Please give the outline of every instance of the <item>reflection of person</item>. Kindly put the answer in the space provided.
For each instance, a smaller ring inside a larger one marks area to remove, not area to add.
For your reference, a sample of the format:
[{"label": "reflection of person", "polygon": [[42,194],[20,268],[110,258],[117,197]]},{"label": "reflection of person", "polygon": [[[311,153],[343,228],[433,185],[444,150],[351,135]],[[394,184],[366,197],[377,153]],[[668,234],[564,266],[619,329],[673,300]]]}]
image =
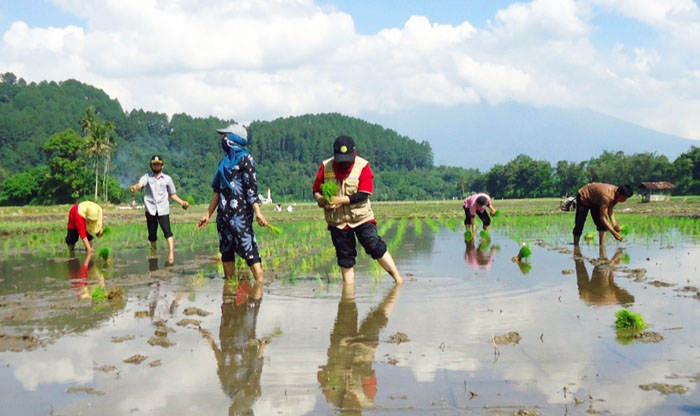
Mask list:
[{"label": "reflection of person", "polygon": [[328,363],[319,369],[317,376],[324,395],[329,403],[342,410],[359,410],[373,403],[377,392],[377,378],[372,366],[379,341],[379,333],[385,326],[399,296],[400,286],[394,286],[377,307],[371,311],[358,328],[358,312],[354,297],[354,285],[344,285],[342,294],[334,327],[330,337],[330,345],[328,351]]},{"label": "reflection of person", "polygon": [[612,259],[608,260],[606,255],[605,246],[600,246],[598,260],[593,268],[590,280],[585,264],[584,259],[581,254],[580,247],[576,246],[574,250],[574,256],[578,289],[580,298],[588,304],[599,305],[626,304],[634,302],[634,297],[625,290],[617,286],[614,281],[614,268],[620,261],[624,251],[620,249],[616,252]]},{"label": "reflection of person", "polygon": [[495,246],[491,246],[487,255],[485,248],[479,245],[478,249],[475,245],[474,240],[466,243],[465,260],[466,263],[476,270],[490,270],[495,254],[496,250]]},{"label": "reflection of person", "polygon": [[100,272],[94,273],[96,270],[92,261],[93,253],[92,251],[86,253],[85,257],[82,263],[79,262],[77,258],[73,257],[68,261],[68,269],[71,288],[76,294],[79,299],[86,299],[91,297],[88,281],[89,274],[92,274],[92,277],[97,279],[98,286],[104,289],[105,285],[104,277]]},{"label": "reflection of person", "polygon": [[488,230],[491,222],[490,218],[486,210],[487,207],[492,215],[494,215],[496,211],[492,204],[491,198],[486,193],[477,193],[466,198],[463,202],[463,207],[465,214],[465,222],[464,220],[465,227],[471,227],[473,235],[476,235],[476,229],[475,216],[478,215],[482,222],[484,230]]},{"label": "reflection of person", "polygon": [[[376,221],[371,207],[370,198],[373,191],[373,175],[368,161],[358,156],[353,139],[348,136],[339,136],[334,143],[334,156],[323,161],[318,171],[313,187],[314,196],[319,207],[324,208],[324,214],[336,252],[337,262],[340,267],[344,284],[354,284],[355,278],[354,267],[357,255],[356,246],[356,238],[370,256],[374,259],[393,277],[396,284],[402,284],[403,280],[385,243],[378,235]],[[336,183],[338,191],[329,204],[321,192],[322,183],[331,181]]]},{"label": "reflection of person", "polygon": [[168,319],[173,316],[177,308],[184,298],[183,293],[177,293],[174,297],[168,291],[162,290],[160,281],[156,281],[151,285],[151,289],[148,296],[149,311],[149,315],[153,321],[163,321]]},{"label": "reflection of person", "polygon": [[619,233],[619,226],[615,218],[613,211],[616,204],[624,202],[633,195],[633,191],[630,185],[625,185],[617,186],[604,183],[590,183],[579,189],[576,198],[576,208],[575,225],[573,231],[574,241],[574,245],[578,245],[589,210],[593,220],[599,233],[599,245],[603,245],[605,240],[606,231],[610,231],[613,236],[619,241],[622,241],[622,237]]},{"label": "reflection of person", "polygon": [[146,220],[148,231],[148,239],[151,244],[151,255],[155,256],[156,251],[157,233],[159,224],[166,240],[169,250],[169,256],[168,258],[171,263],[174,259],[174,240],[170,225],[170,217],[169,198],[175,201],[185,209],[189,208],[189,203],[180,199],[176,193],[176,189],[172,179],[169,175],[162,173],[163,165],[163,159],[158,155],[154,155],[151,159],[150,165],[152,172],[144,175],[140,178],[138,182],[130,187],[131,192],[144,188],[145,192],[144,199]]},{"label": "reflection of person", "polygon": [[103,209],[97,204],[90,201],[84,201],[71,207],[69,214],[67,226],[67,233],[65,241],[69,248],[71,254],[73,253],[76,242],[80,239],[83,243],[87,252],[94,252],[91,243],[93,236],[100,237],[103,232]]},{"label": "reflection of person", "polygon": [[226,155],[221,161],[212,183],[213,193],[207,212],[200,220],[197,227],[201,229],[207,225],[215,208],[217,208],[217,217],[216,221],[225,277],[235,276],[235,255],[237,254],[246,261],[255,279],[260,282],[265,280],[253,227],[253,213],[259,225],[263,226],[267,225],[267,221],[261,210],[256,175],[255,162],[244,146],[248,145],[247,130],[239,124],[233,124],[224,129],[217,130],[221,135],[221,143]]},{"label": "reflection of person", "polygon": [[202,331],[203,335],[208,341],[214,352],[217,363],[217,371],[223,390],[231,399],[231,404],[229,410],[229,415],[253,415],[252,407],[255,401],[261,394],[261,387],[260,383],[264,359],[264,350],[268,340],[256,338],[256,325],[263,292],[261,283],[244,280],[235,285],[224,284],[221,321],[219,332],[219,346],[207,331]]}]

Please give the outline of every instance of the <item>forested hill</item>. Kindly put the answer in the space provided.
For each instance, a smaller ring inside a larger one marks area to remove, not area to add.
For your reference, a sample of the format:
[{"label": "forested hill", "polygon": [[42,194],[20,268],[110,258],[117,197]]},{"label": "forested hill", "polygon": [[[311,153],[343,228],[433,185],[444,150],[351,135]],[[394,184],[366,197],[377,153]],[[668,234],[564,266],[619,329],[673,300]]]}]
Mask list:
[{"label": "forested hill", "polygon": [[[234,121],[215,118],[194,118],[184,114],[176,114],[170,120],[166,114],[137,110],[126,113],[119,103],[101,90],[77,81],[27,83],[11,74],[4,74],[0,87],[0,169],[4,168],[7,176],[47,163],[43,145],[51,135],[70,128],[82,134],[80,122],[88,107],[94,107],[99,119],[114,122],[116,134],[114,150],[111,155],[110,173],[124,186],[135,183],[141,175],[149,170],[148,163],[153,153],[162,155],[166,163],[164,170],[174,178],[181,195],[192,195],[198,200],[208,199],[212,175],[223,154],[216,130]],[[338,114],[319,114],[252,122],[249,127],[250,150],[258,164],[258,177],[262,194],[270,187],[274,195],[297,200],[310,198],[310,186],[321,161],[332,154],[332,141],[341,133],[353,136],[360,154],[369,160],[376,170],[386,174],[392,172],[416,172],[416,181],[421,176],[415,170],[433,169],[432,150],[427,142],[420,143],[375,124]],[[382,192],[385,198],[397,199],[389,187]],[[427,197],[422,191],[417,196]]]},{"label": "forested hill", "polygon": [[[164,171],[173,177],[180,196],[203,204],[209,200],[213,174],[223,154],[216,129],[234,121],[215,118],[194,118],[185,114],[177,114],[169,118],[166,114],[141,110],[124,111],[120,104],[99,89],[76,81],[28,83],[11,73],[0,74],[0,205],[71,203],[82,198],[123,202],[134,198],[124,189],[149,170],[150,156],[160,154],[165,160]],[[606,152],[587,161],[558,161],[556,165],[521,154],[505,164],[496,164],[486,172],[458,167],[434,166],[432,148],[427,142],[418,142],[382,126],[339,114],[319,114],[252,122],[249,127],[250,151],[257,162],[259,190],[264,194],[270,187],[274,201],[311,201],[311,185],[321,161],[332,155],[332,141],[340,134],[354,136],[360,154],[369,160],[375,174],[374,200],[460,199],[471,192],[485,191],[497,198],[521,198],[572,195],[586,182],[629,183],[636,187],[642,181],[672,180],[676,185],[675,194],[700,194],[700,147],[692,147],[671,162],[666,156],[648,152],[626,155],[622,152]]]}]

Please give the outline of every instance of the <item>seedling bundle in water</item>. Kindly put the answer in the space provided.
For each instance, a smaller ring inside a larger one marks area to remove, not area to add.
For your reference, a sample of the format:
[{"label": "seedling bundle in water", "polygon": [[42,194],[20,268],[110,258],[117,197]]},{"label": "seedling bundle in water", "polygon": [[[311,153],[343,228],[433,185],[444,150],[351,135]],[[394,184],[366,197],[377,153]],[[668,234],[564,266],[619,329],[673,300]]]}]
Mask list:
[{"label": "seedling bundle in water", "polygon": [[500,210],[495,210],[494,215],[493,213],[493,217],[500,217],[501,215],[501,214]]},{"label": "seedling bundle in water", "polygon": [[331,202],[333,197],[337,195],[338,191],[338,185],[334,182],[325,182],[321,185],[321,189],[324,199],[329,203]]},{"label": "seedling bundle in water", "polygon": [[616,329],[621,330],[629,330],[640,331],[648,327],[640,314],[633,313],[625,309],[623,309],[616,312],[616,318],[615,325]]},{"label": "seedling bundle in water", "polygon": [[630,228],[628,225],[624,225],[620,227],[620,233],[623,237],[628,235],[630,232]]},{"label": "seedling bundle in water", "polygon": [[108,247],[103,247],[98,250],[98,257],[105,261],[108,261],[111,253],[111,249]]},{"label": "seedling bundle in water", "polygon": [[596,232],[590,232],[586,234],[585,233],[584,240],[588,242],[592,242],[594,239],[596,235]]},{"label": "seedling bundle in water", "polygon": [[491,239],[489,232],[485,230],[482,230],[480,233],[480,235],[481,239],[486,241],[490,241]]},{"label": "seedling bundle in water", "polygon": [[473,234],[471,229],[467,229],[464,234],[464,238],[467,243],[471,242],[473,238]]},{"label": "seedling bundle in water", "polygon": [[91,293],[91,297],[93,301],[105,300],[107,297],[107,292],[105,292],[105,290],[98,286],[96,286],[92,289]]},{"label": "seedling bundle in water", "polygon": [[104,227],[102,236],[106,237],[109,236],[112,232],[112,228],[109,226],[105,226],[107,227]]}]

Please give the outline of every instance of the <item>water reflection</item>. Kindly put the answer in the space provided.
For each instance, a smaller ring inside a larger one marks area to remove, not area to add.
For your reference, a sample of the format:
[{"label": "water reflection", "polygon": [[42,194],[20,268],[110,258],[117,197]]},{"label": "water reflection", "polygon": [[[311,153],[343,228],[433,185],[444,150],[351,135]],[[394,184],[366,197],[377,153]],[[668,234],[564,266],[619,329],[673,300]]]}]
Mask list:
[{"label": "water reflection", "polygon": [[476,270],[490,270],[493,260],[495,256],[496,248],[495,246],[491,246],[487,243],[480,243],[477,249],[474,240],[471,241],[466,243],[466,247],[464,259],[466,264]]},{"label": "water reflection", "polygon": [[578,289],[580,298],[588,304],[597,305],[628,304],[634,302],[634,298],[630,293],[616,285],[614,281],[615,266],[619,264],[624,254],[624,250],[619,248],[613,256],[612,259],[608,259],[605,246],[601,246],[599,250],[599,258],[593,261],[594,265],[590,279],[585,264],[584,258],[581,254],[580,247],[575,247],[574,252],[574,258]]},{"label": "water reflection", "polygon": [[214,352],[217,364],[217,373],[219,377],[222,389],[231,399],[231,403],[229,407],[229,415],[253,415],[252,405],[261,395],[261,379],[264,357],[263,352],[269,340],[256,338],[256,329],[257,319],[262,299],[263,289],[261,284],[244,280],[235,285],[226,283],[223,287],[222,315],[219,332],[219,341],[218,345],[207,331],[201,331]]},{"label": "water reflection", "polygon": [[98,286],[104,289],[105,285],[104,275],[98,271],[92,260],[93,258],[93,253],[89,252],[86,253],[82,263],[76,257],[72,256],[67,263],[71,289],[75,292],[76,296],[81,299],[86,299],[91,297],[91,296],[88,284],[89,278],[97,282]]},{"label": "water reflection", "polygon": [[375,372],[372,366],[379,341],[379,333],[386,325],[399,296],[400,286],[394,287],[377,307],[371,311],[358,327],[358,314],[353,286],[347,284],[343,289],[334,327],[330,337],[330,345],[328,349],[328,363],[319,369],[317,377],[327,402],[341,410],[343,414],[361,414],[361,408],[373,405],[378,384]]}]

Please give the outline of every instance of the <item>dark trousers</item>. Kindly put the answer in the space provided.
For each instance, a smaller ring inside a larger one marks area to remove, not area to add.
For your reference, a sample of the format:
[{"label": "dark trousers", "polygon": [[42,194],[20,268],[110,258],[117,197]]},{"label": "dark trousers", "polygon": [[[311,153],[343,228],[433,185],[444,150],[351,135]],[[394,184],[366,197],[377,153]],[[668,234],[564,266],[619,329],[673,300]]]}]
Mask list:
[{"label": "dark trousers", "polygon": [[376,224],[369,222],[354,228],[350,228],[342,230],[332,226],[330,230],[332,240],[336,250],[337,263],[340,267],[347,268],[352,268],[355,264],[355,259],[357,255],[356,244],[356,236],[366,253],[374,259],[379,259],[386,253],[387,249],[386,243],[379,237],[377,230]]},{"label": "dark trousers", "polygon": [[[71,228],[67,229],[67,234],[65,240],[66,244],[70,246],[72,246],[76,244],[79,239],[80,241],[80,236],[78,230],[76,229],[69,229]],[[93,240],[93,236],[88,233],[87,234],[88,241],[92,241]]]},{"label": "dark trousers", "polygon": [[600,206],[596,205],[588,206],[583,204],[579,194],[576,195],[576,204],[575,225],[573,231],[573,236],[581,236],[587,216],[589,211],[598,231],[606,231],[607,229],[602,220]]},{"label": "dark trousers", "polygon": [[157,235],[158,226],[159,224],[166,239],[173,236],[170,226],[169,215],[164,215],[162,216],[157,214],[154,216],[146,212],[147,225],[148,231],[148,240],[152,242],[157,241]]},{"label": "dark trousers", "polygon": [[[489,227],[491,222],[490,217],[486,211],[486,210],[481,211],[483,212],[479,212],[477,211],[476,213],[482,221],[484,227]],[[468,208],[464,208],[465,214],[465,219],[464,224],[467,225],[471,225],[472,221],[472,218],[470,214],[470,209]]]}]

